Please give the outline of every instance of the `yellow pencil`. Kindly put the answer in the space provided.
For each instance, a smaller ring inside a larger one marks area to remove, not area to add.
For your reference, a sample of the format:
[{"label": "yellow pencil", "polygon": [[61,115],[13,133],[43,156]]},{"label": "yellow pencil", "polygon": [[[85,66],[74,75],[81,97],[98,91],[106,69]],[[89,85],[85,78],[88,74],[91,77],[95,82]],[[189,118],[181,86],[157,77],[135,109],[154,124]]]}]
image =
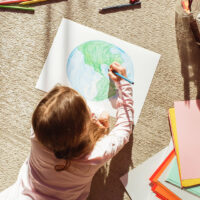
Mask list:
[{"label": "yellow pencil", "polygon": [[47,1],[48,0],[32,0],[28,1],[19,3],[22,5],[26,5],[36,3]]}]

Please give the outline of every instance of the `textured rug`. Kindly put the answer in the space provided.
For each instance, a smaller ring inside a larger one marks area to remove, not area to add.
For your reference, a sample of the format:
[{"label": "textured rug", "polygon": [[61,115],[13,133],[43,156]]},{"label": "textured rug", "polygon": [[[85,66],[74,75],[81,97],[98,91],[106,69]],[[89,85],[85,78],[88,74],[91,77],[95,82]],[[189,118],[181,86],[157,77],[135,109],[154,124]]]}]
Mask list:
[{"label": "textured rug", "polygon": [[[31,118],[32,113],[39,100],[43,97],[44,93],[35,89],[35,85],[37,81],[62,18],[64,17],[79,23],[114,36],[130,43],[135,44],[161,54],[161,58],[151,85],[138,122],[134,129],[133,135],[128,143],[119,154],[98,171],[93,180],[90,195],[88,199],[93,200],[116,200],[129,199],[119,179],[125,173],[168,145],[171,137],[168,122],[168,110],[176,100],[193,99],[200,97],[200,72],[199,68],[200,58],[200,50],[195,43],[194,38],[189,28],[189,24],[188,19],[184,19],[175,13],[176,0],[142,0],[142,4],[141,8],[103,14],[99,14],[98,10],[103,7],[125,3],[129,1],[121,0],[117,0],[113,2],[108,0],[70,0],[66,1],[58,0],[34,5],[35,12],[31,13],[5,10],[0,10],[0,191],[6,188],[15,182],[20,167],[30,151],[30,142],[29,138],[30,134]],[[112,118],[111,123],[115,122]]]}]

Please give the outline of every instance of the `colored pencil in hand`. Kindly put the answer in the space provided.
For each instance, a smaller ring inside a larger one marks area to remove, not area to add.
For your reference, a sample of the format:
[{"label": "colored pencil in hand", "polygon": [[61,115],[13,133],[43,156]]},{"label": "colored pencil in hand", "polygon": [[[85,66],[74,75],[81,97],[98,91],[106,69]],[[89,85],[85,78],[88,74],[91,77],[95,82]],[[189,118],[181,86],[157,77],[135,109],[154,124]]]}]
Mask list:
[{"label": "colored pencil in hand", "polygon": [[134,82],[129,80],[129,79],[125,77],[119,73],[115,71],[112,71],[114,74],[120,77],[125,80],[131,84],[134,84]]}]

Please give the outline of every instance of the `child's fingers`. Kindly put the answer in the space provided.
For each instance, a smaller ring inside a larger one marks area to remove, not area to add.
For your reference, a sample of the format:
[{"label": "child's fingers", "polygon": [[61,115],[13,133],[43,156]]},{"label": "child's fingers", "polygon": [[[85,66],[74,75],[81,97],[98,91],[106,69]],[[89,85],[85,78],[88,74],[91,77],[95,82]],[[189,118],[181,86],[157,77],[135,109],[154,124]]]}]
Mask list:
[{"label": "child's fingers", "polygon": [[111,71],[115,71],[123,75],[124,76],[126,76],[126,69],[119,64],[120,63],[115,62],[110,65],[110,69]]},{"label": "child's fingers", "polygon": [[108,74],[110,78],[114,81],[117,81],[118,79],[118,78],[113,72],[109,71]]},{"label": "child's fingers", "polygon": [[109,127],[109,123],[108,119],[99,119],[100,124],[104,127],[107,128]]},{"label": "child's fingers", "polygon": [[100,123],[106,128],[110,127],[109,126],[109,114],[105,111],[103,111],[100,115],[98,120],[99,120]]},{"label": "child's fingers", "polygon": [[99,120],[95,122],[97,123],[96,124],[100,127],[104,127],[104,126]]},{"label": "child's fingers", "polygon": [[118,70],[120,66],[120,64],[116,62],[113,62],[110,66],[111,71],[112,70],[114,70],[118,71]]},{"label": "child's fingers", "polygon": [[99,127],[108,128],[109,128],[109,121],[104,119],[105,120],[102,119],[101,121],[100,119],[95,122]]},{"label": "child's fingers", "polygon": [[117,62],[113,62],[111,65],[119,66],[121,65]]},{"label": "child's fingers", "polygon": [[109,120],[109,115],[107,111],[103,111],[99,116],[99,121],[101,119],[105,120]]},{"label": "child's fingers", "polygon": [[99,120],[99,121],[103,127],[108,128],[109,128],[109,121],[103,120]]}]

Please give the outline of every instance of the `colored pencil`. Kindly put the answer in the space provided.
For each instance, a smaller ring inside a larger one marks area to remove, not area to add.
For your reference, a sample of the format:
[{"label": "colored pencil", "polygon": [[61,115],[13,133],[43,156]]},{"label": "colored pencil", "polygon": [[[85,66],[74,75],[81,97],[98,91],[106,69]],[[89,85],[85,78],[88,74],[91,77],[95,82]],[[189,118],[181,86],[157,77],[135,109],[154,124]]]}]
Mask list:
[{"label": "colored pencil", "polygon": [[34,11],[34,8],[27,7],[17,6],[10,6],[4,5],[0,5],[0,8],[9,9],[23,10],[30,11]]},{"label": "colored pencil", "polygon": [[43,2],[48,0],[31,0],[29,1],[28,1],[20,3],[22,5],[27,5],[37,3]]},{"label": "colored pencil", "polygon": [[112,71],[114,74],[120,77],[125,80],[131,84],[135,84],[133,83],[135,82],[131,81],[122,75],[115,71]]},{"label": "colored pencil", "polygon": [[186,0],[182,0],[181,2],[182,6],[186,13],[190,14],[189,3],[190,2]]},{"label": "colored pencil", "polygon": [[118,9],[116,10],[120,9],[133,7],[137,5],[141,5],[141,2],[139,1],[134,2],[136,3],[132,3],[119,5],[107,7],[105,7],[99,10],[100,14],[102,12],[110,11],[108,10],[113,10]]},{"label": "colored pencil", "polygon": [[0,2],[0,5],[9,4],[20,3],[21,2],[28,1],[30,0],[10,0],[6,1]]}]

